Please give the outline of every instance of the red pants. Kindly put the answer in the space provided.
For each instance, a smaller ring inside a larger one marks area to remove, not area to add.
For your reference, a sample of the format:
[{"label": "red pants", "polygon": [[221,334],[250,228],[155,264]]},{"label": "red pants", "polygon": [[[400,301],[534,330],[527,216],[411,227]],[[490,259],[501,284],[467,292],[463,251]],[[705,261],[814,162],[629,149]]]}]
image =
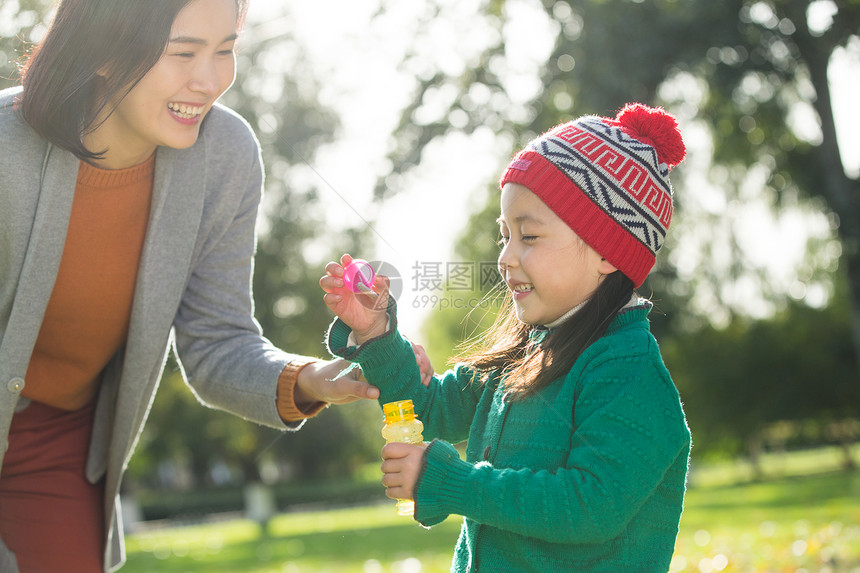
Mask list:
[{"label": "red pants", "polygon": [[10,430],[9,445],[0,475],[0,538],[16,556],[20,573],[99,573],[103,571],[104,531],[104,489],[103,480],[96,484],[89,483],[85,476],[85,467],[94,413],[94,402],[77,411],[65,411],[35,402],[13,416]]}]

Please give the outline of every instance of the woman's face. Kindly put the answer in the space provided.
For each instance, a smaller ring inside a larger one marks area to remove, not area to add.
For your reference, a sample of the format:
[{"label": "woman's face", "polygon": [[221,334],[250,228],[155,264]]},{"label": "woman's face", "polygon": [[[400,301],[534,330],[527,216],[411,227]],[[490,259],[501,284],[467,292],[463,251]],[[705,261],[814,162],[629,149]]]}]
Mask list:
[{"label": "woman's face", "polygon": [[201,122],[213,104],[231,85],[235,77],[235,45],[237,37],[237,9],[235,0],[191,0],[177,15],[172,25],[167,46],[162,56],[133,89],[122,99],[108,119],[84,139],[89,149],[97,150],[108,149],[104,159],[95,163],[100,167],[110,169],[129,167],[145,161],[159,145],[180,149],[190,147],[196,142]]}]

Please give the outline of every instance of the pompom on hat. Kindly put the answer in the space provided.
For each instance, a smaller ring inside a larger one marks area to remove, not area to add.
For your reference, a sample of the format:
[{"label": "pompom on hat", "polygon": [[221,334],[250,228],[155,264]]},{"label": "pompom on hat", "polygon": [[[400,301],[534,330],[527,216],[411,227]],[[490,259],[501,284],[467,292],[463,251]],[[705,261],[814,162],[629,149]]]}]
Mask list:
[{"label": "pompom on hat", "polygon": [[614,119],[596,116],[585,116],[557,126],[533,140],[514,157],[500,178],[500,188],[509,182],[524,185],[540,198],[590,246],[630,279],[638,289],[654,266],[657,251],[662,247],[673,213],[672,188],[668,177],[670,170],[684,159],[686,150],[675,118],[663,109],[632,103],[625,106]]}]

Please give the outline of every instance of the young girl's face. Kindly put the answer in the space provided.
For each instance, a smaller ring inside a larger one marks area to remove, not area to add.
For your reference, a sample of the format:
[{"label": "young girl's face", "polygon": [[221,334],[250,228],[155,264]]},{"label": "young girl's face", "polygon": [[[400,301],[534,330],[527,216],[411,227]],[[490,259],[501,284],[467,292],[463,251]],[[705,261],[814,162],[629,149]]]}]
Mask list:
[{"label": "young girl's face", "polygon": [[574,307],[590,298],[605,275],[616,270],[590,247],[536,195],[520,184],[506,183],[501,192],[501,215],[499,219],[503,247],[498,260],[500,271],[512,294],[518,319],[526,324],[539,325],[548,324],[559,318]]},{"label": "young girl's face", "polygon": [[154,66],[119,104],[107,120],[86,141],[90,149],[108,149],[105,159],[97,164],[101,167],[115,169],[134,165],[146,160],[159,145],[181,149],[189,147],[196,142],[202,120],[216,100],[233,82],[235,75],[235,60],[234,47],[237,35],[237,8],[235,0],[192,0],[179,12],[172,25],[165,52]]}]

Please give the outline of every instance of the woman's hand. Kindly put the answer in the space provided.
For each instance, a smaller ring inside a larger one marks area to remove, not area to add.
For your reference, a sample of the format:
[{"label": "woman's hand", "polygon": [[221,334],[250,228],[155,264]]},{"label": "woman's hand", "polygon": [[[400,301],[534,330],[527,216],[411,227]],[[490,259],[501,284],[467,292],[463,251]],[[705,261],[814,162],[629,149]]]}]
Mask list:
[{"label": "woman's hand", "polygon": [[421,472],[423,457],[426,445],[419,445],[393,442],[385,445],[382,449],[383,461],[381,467],[383,474],[382,483],[386,488],[386,496],[393,499],[401,499],[414,500],[414,489]]},{"label": "woman's hand", "polygon": [[350,255],[345,254],[341,258],[341,263],[331,262],[325,266],[326,275],[319,280],[321,288],[325,291],[324,302],[339,318],[351,328],[358,344],[381,335],[387,331],[388,321],[387,311],[389,292],[387,277],[376,276],[372,289],[375,294],[355,293],[343,281],[344,270],[353,260]]},{"label": "woman's hand", "polygon": [[329,361],[313,362],[305,366],[299,371],[294,390],[294,401],[298,407],[319,402],[325,402],[333,404],[342,404],[351,402],[361,399],[369,399],[376,400],[379,396],[379,390],[366,382],[362,376],[360,368],[356,367],[341,376],[337,376],[352,365],[349,361],[338,359]]}]

